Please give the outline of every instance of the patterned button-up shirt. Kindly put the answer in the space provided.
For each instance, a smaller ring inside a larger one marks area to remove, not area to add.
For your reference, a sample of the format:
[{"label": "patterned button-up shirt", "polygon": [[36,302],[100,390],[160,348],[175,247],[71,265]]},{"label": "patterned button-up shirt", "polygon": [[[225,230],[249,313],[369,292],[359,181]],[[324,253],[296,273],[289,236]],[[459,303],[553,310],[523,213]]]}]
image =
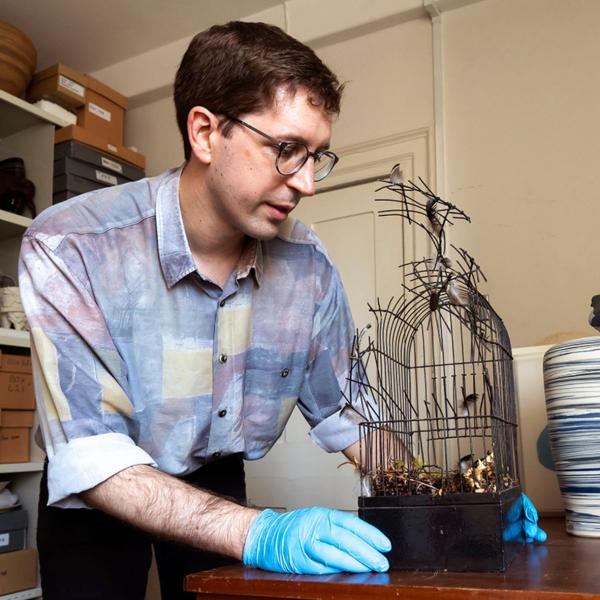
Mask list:
[{"label": "patterned button-up shirt", "polygon": [[289,218],[272,241],[248,242],[237,266],[222,289],[198,271],[187,242],[178,199],[180,169],[159,176],[86,194],[49,208],[38,217],[23,237],[19,276],[22,298],[31,330],[35,388],[44,443],[49,460],[49,504],[65,507],[86,506],[76,495],[134,464],[149,464],[173,475],[184,475],[221,456],[241,452],[246,459],[260,459],[278,439],[296,403],[311,426],[310,437],[328,452],[343,450],[358,439],[358,424],[342,409],[348,388],[349,353],[354,330],[348,304],[337,272],[315,235],[302,223]]}]

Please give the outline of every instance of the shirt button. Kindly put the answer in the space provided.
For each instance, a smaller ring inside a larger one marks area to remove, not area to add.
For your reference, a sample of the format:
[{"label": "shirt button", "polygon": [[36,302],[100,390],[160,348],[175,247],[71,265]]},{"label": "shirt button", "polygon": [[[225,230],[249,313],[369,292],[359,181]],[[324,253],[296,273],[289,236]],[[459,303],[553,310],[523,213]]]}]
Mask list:
[{"label": "shirt button", "polygon": [[289,369],[286,368],[281,371],[281,377],[287,377],[289,374]]},{"label": "shirt button", "polygon": [[221,456],[221,452],[214,452],[213,455],[214,458],[217,458]]},{"label": "shirt button", "polygon": [[218,416],[222,418],[222,417],[226,416],[228,410],[224,409],[220,411],[219,410]]},{"label": "shirt button", "polygon": [[218,360],[220,363],[224,363],[227,362],[227,358],[228,358],[226,354],[220,354],[218,358]]},{"label": "shirt button", "polygon": [[224,307],[226,303],[226,300],[224,299],[220,301],[219,304],[220,307]]}]

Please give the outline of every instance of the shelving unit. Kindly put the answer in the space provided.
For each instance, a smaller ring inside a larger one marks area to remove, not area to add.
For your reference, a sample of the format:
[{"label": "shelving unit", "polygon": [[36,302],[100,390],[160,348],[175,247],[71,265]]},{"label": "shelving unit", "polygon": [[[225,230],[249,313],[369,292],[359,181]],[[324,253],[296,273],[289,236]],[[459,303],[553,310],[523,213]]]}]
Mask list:
[{"label": "shelving unit", "polygon": [[42,591],[40,587],[37,587],[29,590],[25,590],[6,595],[0,595],[0,600],[26,600],[38,598],[41,598]]},{"label": "shelving unit", "polygon": [[[63,120],[5,92],[0,89],[0,160],[16,156],[24,158],[27,178],[33,182],[36,188],[35,203],[38,214],[52,204],[53,154],[55,126],[68,126]],[[22,506],[29,512],[27,547],[35,547],[39,482],[43,468],[44,454],[35,443],[33,437],[38,425],[35,418],[30,441],[31,459],[29,463],[0,464],[0,480],[11,480],[10,489],[19,496]],[[21,237],[32,221],[28,216],[23,216],[0,210],[0,271],[17,281],[17,268]],[[0,345],[24,348],[30,347],[29,332],[0,328]],[[41,597],[40,587],[2,596],[0,600],[22,600]]]},{"label": "shelving unit", "polygon": [[26,348],[30,346],[29,335],[28,331],[19,331],[11,329],[0,328],[0,345],[4,345],[20,347],[26,347]]}]

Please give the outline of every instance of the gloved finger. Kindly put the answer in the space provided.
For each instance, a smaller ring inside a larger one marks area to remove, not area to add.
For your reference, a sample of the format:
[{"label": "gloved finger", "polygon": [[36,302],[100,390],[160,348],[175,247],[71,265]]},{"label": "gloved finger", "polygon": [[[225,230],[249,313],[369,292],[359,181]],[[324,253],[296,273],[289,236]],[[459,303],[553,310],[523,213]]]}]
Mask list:
[{"label": "gloved finger", "polygon": [[338,571],[351,572],[356,573],[367,572],[371,570],[368,566],[357,560],[352,556],[343,550],[322,541],[316,540],[305,550],[310,559],[323,564]]},{"label": "gloved finger", "polygon": [[331,520],[332,524],[336,525],[350,531],[381,552],[388,552],[391,548],[391,541],[380,530],[353,514],[335,510],[337,511],[332,511]]},{"label": "gloved finger", "polygon": [[294,567],[286,572],[293,572],[299,574],[308,574],[321,575],[339,573],[345,571],[333,565],[330,565],[318,560],[314,560],[305,552],[305,557],[301,565],[294,565]]},{"label": "gloved finger", "polygon": [[523,530],[526,538],[536,539],[538,530],[537,524],[531,522],[524,519],[523,524]]},{"label": "gloved finger", "polygon": [[538,527],[537,530],[535,537],[534,535],[534,540],[538,542],[542,543],[546,541],[548,536],[546,532]]},{"label": "gloved finger", "polygon": [[523,502],[523,511],[526,519],[531,522],[537,523],[538,519],[538,513],[530,499],[524,494],[522,494]]},{"label": "gloved finger", "polygon": [[319,538],[319,541],[325,543],[351,557],[369,569],[380,572],[385,571],[389,568],[389,564],[386,558],[373,547],[369,542],[358,536],[353,532],[339,526],[335,526]]}]

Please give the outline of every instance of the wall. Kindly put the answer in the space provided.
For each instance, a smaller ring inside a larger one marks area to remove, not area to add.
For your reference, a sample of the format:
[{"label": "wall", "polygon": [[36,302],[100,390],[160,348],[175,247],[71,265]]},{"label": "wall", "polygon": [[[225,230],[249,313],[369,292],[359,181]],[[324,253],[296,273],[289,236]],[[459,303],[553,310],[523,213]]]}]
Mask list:
[{"label": "wall", "polygon": [[504,318],[514,346],[531,346],[558,332],[581,331],[588,336],[594,332],[586,325],[590,297],[600,289],[596,271],[600,254],[597,239],[600,139],[600,75],[597,65],[600,47],[597,25],[600,18],[600,3],[590,0],[489,0],[443,14],[443,40],[447,183],[448,197],[472,216],[472,224],[454,228],[453,241],[468,249],[479,262],[490,281],[485,287],[497,311]]},{"label": "wall", "polygon": [[[279,5],[244,19],[272,23],[285,29],[292,35],[315,48],[319,54],[348,84],[341,121],[335,128],[334,143],[339,146],[402,130],[404,124],[414,122],[430,124],[431,68],[429,61],[430,28],[421,0],[378,0],[375,4],[367,0],[329,0],[325,4],[318,0],[287,0]],[[127,117],[125,135],[126,143],[137,147],[147,157],[147,173],[153,175],[181,162],[183,157],[171,99],[172,84],[178,64],[191,38],[184,38],[92,73],[96,77],[110,84],[130,99],[130,108]],[[412,21],[405,34],[396,39],[398,25]]]}]

